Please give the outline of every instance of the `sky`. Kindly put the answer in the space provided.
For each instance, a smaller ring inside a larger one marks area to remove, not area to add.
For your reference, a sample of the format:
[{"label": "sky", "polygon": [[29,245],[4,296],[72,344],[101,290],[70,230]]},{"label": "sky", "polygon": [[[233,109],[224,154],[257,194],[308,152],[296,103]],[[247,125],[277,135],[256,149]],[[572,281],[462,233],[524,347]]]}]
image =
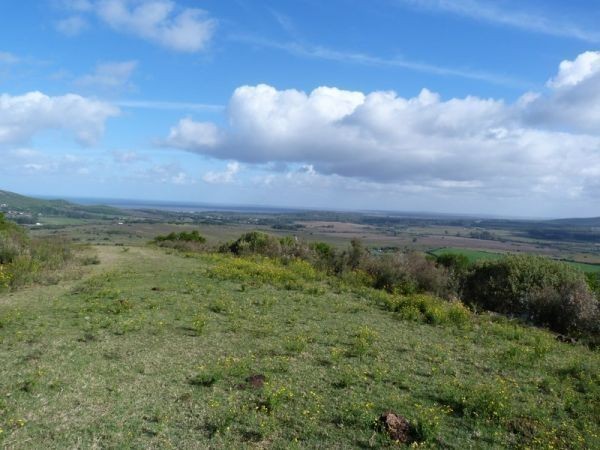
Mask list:
[{"label": "sky", "polygon": [[387,210],[536,217],[600,216],[600,4],[595,0],[128,0],[4,0],[0,5],[0,189],[32,195],[126,199],[359,210]]}]

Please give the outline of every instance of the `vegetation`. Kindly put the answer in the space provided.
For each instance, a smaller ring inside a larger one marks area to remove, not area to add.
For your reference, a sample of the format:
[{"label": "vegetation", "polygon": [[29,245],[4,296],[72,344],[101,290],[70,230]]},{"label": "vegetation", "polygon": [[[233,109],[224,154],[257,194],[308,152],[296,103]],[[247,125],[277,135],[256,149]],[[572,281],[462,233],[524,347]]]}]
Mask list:
[{"label": "vegetation", "polygon": [[[352,278],[356,284],[384,290],[391,294],[404,295],[424,293],[450,300],[462,299],[469,305],[519,318],[557,332],[578,336],[598,336],[600,319],[597,280],[566,264],[546,258],[528,255],[509,255],[472,264],[466,255],[458,253],[443,253],[433,259],[416,252],[397,252],[374,255],[367,251],[358,240],[352,240],[350,248],[339,253],[325,243],[307,244],[297,239],[285,238],[278,239],[262,232],[251,232],[244,235],[234,242],[221,246],[221,252],[231,252],[238,256],[261,255],[285,260],[301,259],[310,263],[317,269],[344,279]],[[413,315],[426,314],[422,302],[418,308],[404,301],[399,303],[404,309],[415,311]]]},{"label": "vegetation", "polygon": [[0,359],[0,446],[10,448],[72,447],[147,448],[395,448],[399,446],[377,424],[378,416],[391,410],[409,420],[412,440],[422,448],[598,448],[599,444],[600,355],[583,346],[557,342],[551,334],[503,317],[472,313],[463,306],[424,294],[402,295],[368,287],[351,277],[325,276],[306,262],[250,255],[168,253],[153,247],[135,247],[124,253],[121,247],[98,246],[101,262],[83,280],[3,297],[0,306]]},{"label": "vegetation", "polygon": [[62,200],[43,200],[24,196],[10,192],[0,190],[0,204],[3,205],[5,210],[12,213],[22,213],[17,215],[11,216],[11,219],[30,224],[35,222],[43,217],[49,216],[75,218],[82,219],[111,219],[121,217],[125,217],[129,215],[126,211],[107,206],[99,205],[80,205]]},{"label": "vegetation", "polygon": [[178,233],[174,232],[167,235],[158,236],[152,241],[159,246],[171,248],[183,251],[200,251],[205,249],[206,238],[200,235],[196,229],[190,232],[183,231]]},{"label": "vegetation", "polygon": [[66,272],[60,271],[73,257],[71,245],[62,239],[31,239],[24,229],[12,222],[5,219],[4,215],[0,212],[0,289],[15,288],[36,282],[57,283]]},{"label": "vegetation", "polygon": [[[167,213],[170,223],[149,224],[160,216],[129,217],[126,223],[83,225],[75,219],[56,218],[56,230],[27,230],[0,216],[0,417],[0,447],[217,448],[342,448],[399,447],[380,419],[389,412],[406,425],[407,443],[424,448],[549,448],[583,449],[600,447],[600,372],[598,311],[600,277],[545,258],[447,248],[425,255],[419,245],[428,228],[409,231],[408,247],[352,239],[357,228],[339,240],[332,224],[325,221],[322,235],[295,221],[307,218],[302,212],[251,217],[243,213],[194,215]],[[437,224],[469,228],[444,230],[439,247],[473,231],[494,233],[494,249],[505,244],[506,230],[514,226],[513,238],[527,229],[528,223],[459,220],[447,218]],[[403,227],[427,227],[432,220],[310,212],[315,219],[359,222],[395,238]],[[82,258],[67,241],[71,239],[102,243]],[[256,229],[294,230],[298,236],[271,235]],[[594,262],[592,252],[578,255],[582,260]],[[526,321],[567,335],[557,336]],[[552,223],[552,227],[585,225]],[[161,233],[149,246],[139,246]]]},{"label": "vegetation", "polygon": [[583,273],[562,263],[531,255],[511,255],[497,261],[486,262],[477,266],[467,277],[464,284],[464,298],[468,303],[480,306],[487,310],[518,316],[538,325],[546,326],[555,331],[563,333],[597,333],[598,320],[600,319],[597,300],[588,287]]}]

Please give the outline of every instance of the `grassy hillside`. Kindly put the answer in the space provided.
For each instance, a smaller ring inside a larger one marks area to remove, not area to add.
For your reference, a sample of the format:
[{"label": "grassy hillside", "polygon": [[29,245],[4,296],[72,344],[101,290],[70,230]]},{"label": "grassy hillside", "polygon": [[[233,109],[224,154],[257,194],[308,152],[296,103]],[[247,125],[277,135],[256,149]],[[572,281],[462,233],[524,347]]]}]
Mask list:
[{"label": "grassy hillside", "polygon": [[244,259],[221,255],[183,255],[159,249],[98,246],[101,265],[92,267],[82,281],[0,295],[0,446],[7,448],[370,448],[398,446],[376,425],[379,415],[390,410],[410,420],[412,437],[424,448],[600,448],[600,355],[582,346],[558,342],[550,333],[490,315],[449,314],[446,304],[427,303],[424,315],[417,296],[395,313],[385,308],[394,298],[382,292],[358,288],[319,274],[303,263],[284,265],[264,258]]},{"label": "grassy hillside", "polygon": [[117,208],[99,205],[80,205],[68,202],[64,200],[46,200],[33,198],[10,192],[0,190],[0,205],[6,205],[0,209],[0,211],[11,211],[27,213],[46,216],[54,216],[74,218],[101,218],[120,217],[127,216],[128,213]]}]

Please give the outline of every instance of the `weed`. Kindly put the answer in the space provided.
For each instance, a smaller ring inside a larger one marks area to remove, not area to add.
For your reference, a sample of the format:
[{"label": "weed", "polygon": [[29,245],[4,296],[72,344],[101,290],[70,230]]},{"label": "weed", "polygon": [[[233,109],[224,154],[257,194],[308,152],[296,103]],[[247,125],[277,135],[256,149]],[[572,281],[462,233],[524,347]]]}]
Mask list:
[{"label": "weed", "polygon": [[214,371],[203,371],[192,376],[188,379],[188,383],[193,386],[209,387],[215,384],[219,380],[221,379],[222,375],[220,372]]},{"label": "weed", "polygon": [[375,344],[378,338],[378,334],[373,330],[369,327],[365,325],[359,328],[359,329],[354,336],[349,351],[349,356],[362,356],[373,353],[375,350]]},{"label": "weed", "polygon": [[204,331],[207,324],[207,320],[204,314],[200,313],[198,313],[193,316],[191,323],[191,326],[196,335],[200,336]]},{"label": "weed", "polygon": [[302,335],[296,335],[298,336],[289,337],[285,339],[284,344],[284,349],[291,354],[303,352],[306,348],[309,342],[309,340],[306,336]]}]

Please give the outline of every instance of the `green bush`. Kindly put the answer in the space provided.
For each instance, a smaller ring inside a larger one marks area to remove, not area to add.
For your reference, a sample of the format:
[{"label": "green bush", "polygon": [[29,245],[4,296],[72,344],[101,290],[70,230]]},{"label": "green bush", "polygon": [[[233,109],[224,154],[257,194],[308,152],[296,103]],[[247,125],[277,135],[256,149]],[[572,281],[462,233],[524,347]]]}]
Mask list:
[{"label": "green bush", "polygon": [[281,245],[278,239],[268,234],[262,232],[254,231],[252,232],[246,233],[232,243],[228,243],[221,247],[221,251],[226,252],[230,252],[238,256],[256,254],[272,257],[281,257]]},{"label": "green bush", "polygon": [[178,233],[174,232],[167,235],[158,236],[152,241],[156,244],[162,247],[171,248],[182,251],[187,251],[192,252],[205,250],[206,238],[198,233],[198,231],[194,230],[190,232],[183,231]]},{"label": "green bush", "polygon": [[364,259],[361,265],[372,278],[374,288],[406,295],[426,292],[448,298],[450,285],[447,270],[443,267],[439,267],[432,261],[428,259],[422,254],[414,252],[406,253],[397,252],[392,254],[386,254],[379,256],[373,256]]},{"label": "green bush", "polygon": [[178,233],[173,232],[167,235],[161,236],[157,236],[155,239],[156,242],[173,241],[193,242],[204,243],[206,242],[206,238],[202,236],[195,230],[189,232],[185,232],[185,231]]},{"label": "green bush", "polygon": [[588,286],[592,292],[593,292],[599,302],[600,300],[600,272],[596,272],[594,273],[587,273],[586,275],[586,279]]},{"label": "green bush", "polygon": [[62,267],[72,256],[71,245],[66,241],[54,238],[36,239],[30,239],[25,230],[16,224],[8,221],[0,213],[0,288],[14,288],[42,280],[44,274]]},{"label": "green bush", "polygon": [[448,275],[448,291],[458,297],[461,297],[465,278],[472,266],[472,264],[467,256],[462,254],[448,253],[442,253],[436,257],[436,261],[437,265],[445,268]]},{"label": "green bush", "polygon": [[449,324],[460,327],[468,323],[471,318],[471,313],[463,304],[458,301],[449,302],[439,298],[427,294],[405,295],[397,295],[383,294],[375,299],[387,310],[398,313],[403,320],[407,320],[428,323],[434,325]]},{"label": "green bush", "polygon": [[563,333],[586,333],[594,330],[598,322],[598,303],[588,287],[583,273],[563,263],[537,256],[527,255],[511,255],[496,261],[490,261],[480,264],[466,277],[464,285],[464,298],[466,302],[496,312],[520,317],[537,325],[546,326],[555,331]]}]

